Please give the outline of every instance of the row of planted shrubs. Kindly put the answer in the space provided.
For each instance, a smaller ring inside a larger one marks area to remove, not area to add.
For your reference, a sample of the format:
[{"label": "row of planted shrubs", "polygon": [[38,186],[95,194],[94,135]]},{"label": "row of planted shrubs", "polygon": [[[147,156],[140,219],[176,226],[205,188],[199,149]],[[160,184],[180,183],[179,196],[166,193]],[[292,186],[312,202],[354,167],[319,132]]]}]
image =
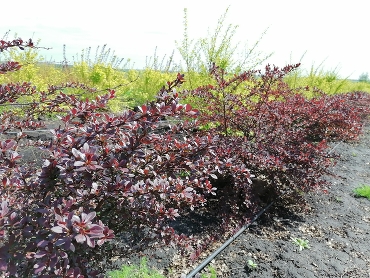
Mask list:
[{"label": "row of planted shrubs", "polygon": [[[92,100],[80,99],[72,94],[63,94],[62,89],[80,89],[96,94],[96,90],[79,83],[52,85],[45,91],[39,92],[29,83],[0,85],[0,102],[4,110],[0,117],[0,192],[1,196],[0,221],[0,272],[6,276],[31,277],[36,274],[45,277],[91,277],[104,275],[104,266],[100,262],[115,255],[111,239],[124,235],[132,241],[126,251],[147,247],[154,243],[174,245],[195,260],[210,242],[246,223],[265,202],[255,184],[262,184],[262,191],[269,191],[269,201],[281,196],[301,202],[301,191],[327,190],[322,176],[333,162],[334,155],[328,153],[328,142],[338,140],[354,140],[360,134],[364,117],[369,114],[369,94],[358,92],[329,96],[323,92],[306,88],[290,88],[282,79],[300,65],[292,65],[281,68],[266,66],[264,72],[253,70],[235,75],[229,74],[214,64],[209,72],[214,81],[190,91],[180,89],[186,78],[180,72],[173,81],[160,88],[155,101],[117,115],[107,112],[107,103],[116,97],[114,90],[108,90]],[[190,210],[202,208],[218,216],[221,224],[198,237],[177,234],[169,223]],[[36,129],[46,124],[40,119],[58,114],[61,126],[52,130],[52,140],[27,141],[25,130]],[[42,149],[43,165],[22,163],[22,150],[32,147]],[[33,47],[32,41],[0,41],[0,51],[13,47]],[[33,102],[19,110],[14,110],[11,104],[24,95],[32,95]],[[0,74],[22,69],[16,61],[0,65]],[[172,124],[166,129],[157,130],[164,120]],[[10,131],[19,131],[12,139]],[[187,103],[196,103],[197,110]]]}]

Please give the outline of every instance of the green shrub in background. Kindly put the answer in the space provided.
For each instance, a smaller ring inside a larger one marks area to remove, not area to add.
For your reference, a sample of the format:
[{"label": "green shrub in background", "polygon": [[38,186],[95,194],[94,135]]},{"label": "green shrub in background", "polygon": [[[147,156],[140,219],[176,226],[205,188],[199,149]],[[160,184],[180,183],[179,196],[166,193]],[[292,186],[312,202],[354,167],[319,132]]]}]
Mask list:
[{"label": "green shrub in background", "polygon": [[144,103],[148,101],[153,101],[158,91],[166,84],[167,80],[172,80],[177,73],[169,73],[158,71],[148,68],[147,68],[142,71],[135,71],[131,70],[126,73],[127,79],[131,81],[136,80],[123,88],[124,91],[121,96],[129,99],[131,106],[136,106]]},{"label": "green shrub in background", "polygon": [[184,86],[188,89],[193,89],[201,85],[207,84],[211,79],[209,76],[209,70],[214,62],[228,72],[239,72],[253,68],[267,60],[273,54],[262,55],[262,53],[257,51],[257,47],[266,31],[262,35],[260,39],[250,48],[240,49],[240,44],[233,41],[238,26],[231,24],[226,25],[225,21],[228,11],[228,7],[225,12],[219,19],[216,27],[212,33],[208,32],[208,36],[197,40],[189,39],[188,28],[187,9],[184,9],[184,31],[182,41],[178,42],[176,40],[177,49],[181,56],[183,63],[180,63],[180,70],[186,74],[188,83]]},{"label": "green shrub in background", "polygon": [[[125,63],[123,58],[119,58],[109,47],[107,50],[107,45],[103,45],[102,47],[98,46],[95,51],[94,58],[91,54],[91,47],[82,50],[81,54],[77,54],[73,57],[74,63],[70,70],[73,81],[86,84],[91,87],[97,88],[97,90],[102,90],[110,88],[115,88],[116,94],[118,97],[109,104],[109,108],[114,112],[118,112],[130,106],[130,102],[128,101],[128,97],[123,97],[126,91],[121,85],[129,83],[125,75],[124,69],[130,66],[130,62],[129,58]],[[91,99],[95,97],[95,95],[90,93],[84,93],[83,97]],[[66,58],[64,58],[65,62]]]},{"label": "green shrub in background", "polygon": [[[40,63],[45,59],[40,55],[38,50],[32,48],[28,48],[24,50],[20,50],[19,48],[13,48],[5,52],[1,52],[0,61],[15,61],[19,62],[22,66],[21,70],[10,72],[7,74],[0,74],[0,84],[15,83],[32,82],[35,87],[39,90],[46,90],[47,86],[43,78],[39,73]],[[32,102],[32,97],[28,96],[21,96],[17,101],[21,103],[25,103]],[[21,113],[23,108],[18,107],[14,107],[12,110]],[[3,109],[0,107],[0,111]]]},{"label": "green shrub in background", "polygon": [[[72,66],[71,71],[75,81],[85,84],[91,87],[97,88],[99,90],[116,87],[122,84],[129,83],[125,76],[125,72],[114,68],[110,65],[106,65],[102,63],[97,63],[90,66],[85,62],[79,62],[81,63],[76,63]],[[85,97],[90,98],[95,97],[94,95],[82,95]],[[117,89],[117,94],[120,94],[120,89]]]},{"label": "green shrub in background", "polygon": [[33,48],[29,48],[24,50],[23,51],[17,48],[13,48],[8,51],[1,54],[3,54],[2,60],[7,61],[15,61],[19,62],[22,66],[22,70],[10,72],[9,74],[0,75],[0,83],[17,82],[31,82],[40,90],[46,89],[46,85],[43,80],[39,73],[39,63],[43,62],[44,58],[39,54],[39,50]]}]

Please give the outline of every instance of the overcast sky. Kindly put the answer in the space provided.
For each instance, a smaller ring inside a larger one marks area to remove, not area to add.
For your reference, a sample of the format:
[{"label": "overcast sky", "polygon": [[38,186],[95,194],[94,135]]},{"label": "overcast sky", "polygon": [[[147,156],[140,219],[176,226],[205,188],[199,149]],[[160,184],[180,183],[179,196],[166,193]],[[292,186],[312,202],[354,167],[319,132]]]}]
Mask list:
[{"label": "overcast sky", "polygon": [[[98,45],[107,44],[119,57],[132,60],[137,68],[144,68],[146,57],[153,56],[156,46],[158,57],[169,56],[176,47],[175,40],[180,41],[183,37],[183,24],[184,8],[188,9],[189,38],[196,39],[207,36],[208,29],[214,30],[221,15],[229,8],[225,23],[239,26],[233,41],[251,46],[258,40],[264,31],[268,29],[257,49],[266,54],[273,52],[272,57],[266,62],[279,66],[283,66],[290,62],[294,63],[299,62],[304,53],[303,68],[317,67],[322,63],[326,70],[337,70],[341,77],[358,78],[361,73],[370,72],[369,5],[367,0],[312,0],[308,1],[298,0],[244,0],[240,1],[224,0],[220,1],[198,0],[177,1],[169,0],[96,1],[74,0],[54,1],[36,0],[32,1],[18,0],[1,2],[0,31],[0,38],[10,29],[11,39],[15,33],[25,39],[31,38],[35,40],[41,39],[40,45],[53,48],[40,52],[49,60],[61,61],[63,57],[63,44],[65,44],[67,57],[72,61],[72,57],[87,47],[92,47],[92,53]],[[175,52],[175,59],[180,59],[179,54]]]}]

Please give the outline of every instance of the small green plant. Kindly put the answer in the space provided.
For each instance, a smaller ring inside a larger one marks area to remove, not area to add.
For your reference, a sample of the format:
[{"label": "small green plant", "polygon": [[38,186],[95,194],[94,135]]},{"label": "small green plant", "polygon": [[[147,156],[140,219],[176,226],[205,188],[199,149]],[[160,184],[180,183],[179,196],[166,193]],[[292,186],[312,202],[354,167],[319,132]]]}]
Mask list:
[{"label": "small green plant", "polygon": [[192,174],[190,172],[185,170],[181,170],[179,173],[179,176],[183,178],[188,177]]},{"label": "small green plant", "polygon": [[355,189],[354,190],[355,196],[358,197],[364,197],[370,200],[370,186],[368,185],[363,185]]},{"label": "small green plant", "polygon": [[299,250],[302,251],[304,249],[310,249],[309,242],[310,241],[298,238],[292,238],[294,244],[298,245],[299,246]]},{"label": "small green plant", "polygon": [[249,259],[247,262],[249,268],[252,270],[256,269],[258,265],[253,260]]},{"label": "small green plant", "polygon": [[215,268],[211,266],[208,267],[208,272],[210,273],[205,273],[201,274],[201,276],[199,277],[204,278],[217,278],[217,274]]},{"label": "small green plant", "polygon": [[139,266],[135,265],[127,266],[128,265],[123,265],[121,269],[122,270],[116,270],[108,273],[108,277],[111,278],[163,278],[165,277],[156,271],[148,269],[146,262],[146,258],[144,256],[141,260],[141,261]]}]

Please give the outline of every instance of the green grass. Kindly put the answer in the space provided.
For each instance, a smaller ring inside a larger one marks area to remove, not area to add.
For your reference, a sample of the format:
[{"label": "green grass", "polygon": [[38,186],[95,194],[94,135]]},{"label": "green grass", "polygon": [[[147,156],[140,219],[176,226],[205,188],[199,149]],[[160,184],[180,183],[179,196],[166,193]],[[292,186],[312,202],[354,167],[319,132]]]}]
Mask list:
[{"label": "green grass", "polygon": [[152,270],[147,267],[146,259],[144,256],[141,260],[140,265],[129,265],[131,266],[123,265],[121,269],[122,270],[117,270],[109,272],[107,277],[110,278],[166,278],[158,272],[154,270]]},{"label": "green grass", "polygon": [[362,197],[366,198],[370,200],[370,186],[368,185],[363,185],[355,189],[354,190],[355,196],[358,197]]}]

